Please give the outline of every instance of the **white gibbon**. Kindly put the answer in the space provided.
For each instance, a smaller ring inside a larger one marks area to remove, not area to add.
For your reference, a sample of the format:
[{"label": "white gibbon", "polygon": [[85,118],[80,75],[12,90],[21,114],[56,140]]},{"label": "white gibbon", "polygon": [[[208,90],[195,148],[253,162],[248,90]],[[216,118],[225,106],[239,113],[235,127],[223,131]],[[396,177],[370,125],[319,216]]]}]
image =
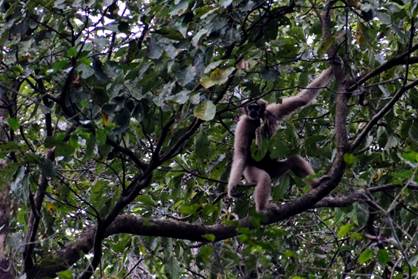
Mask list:
[{"label": "white gibbon", "polygon": [[[304,89],[299,94],[289,97],[283,99],[281,103],[275,103],[269,104],[263,100],[258,100],[249,104],[244,107],[244,113],[241,115],[234,134],[234,147],[233,160],[229,178],[227,191],[230,198],[237,196],[236,186],[240,183],[243,174],[248,183],[255,184],[254,197],[257,212],[261,212],[275,206],[271,201],[271,180],[280,176],[289,170],[299,177],[304,177],[313,175],[314,171],[310,163],[299,155],[293,155],[284,160],[279,160],[271,159],[268,154],[260,161],[257,161],[252,158],[250,149],[252,141],[255,139],[257,144],[260,136],[264,136],[271,137],[276,131],[278,122],[298,109],[311,103],[315,98],[323,87],[327,86],[332,77],[332,69],[329,68],[325,70]],[[305,181],[314,187],[321,182],[316,179],[310,179]]]}]

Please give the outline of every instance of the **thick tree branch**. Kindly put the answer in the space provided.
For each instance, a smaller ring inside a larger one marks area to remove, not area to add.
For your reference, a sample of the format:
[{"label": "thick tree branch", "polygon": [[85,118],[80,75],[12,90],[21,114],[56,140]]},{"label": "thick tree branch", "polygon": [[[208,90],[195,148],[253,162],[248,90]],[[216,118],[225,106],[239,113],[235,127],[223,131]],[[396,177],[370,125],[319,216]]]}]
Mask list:
[{"label": "thick tree branch", "polygon": [[357,191],[355,191],[346,195],[342,196],[328,197],[323,198],[322,200],[315,204],[315,208],[325,208],[344,207],[349,206],[356,202],[357,202],[361,201],[365,199],[365,191],[361,190]]},{"label": "thick tree branch", "polygon": [[[237,226],[229,226],[220,224],[212,225],[199,225],[178,221],[145,219],[132,215],[125,214],[117,217],[108,227],[103,234],[105,238],[118,234],[125,233],[143,236],[156,236],[202,242],[208,242],[206,235],[211,234],[215,237],[215,241],[223,240],[238,235],[237,228],[243,226],[252,227],[251,223],[249,219],[244,219],[239,222]],[[46,276],[53,276],[58,272],[66,269],[79,260],[83,253],[88,253],[91,249],[93,245],[95,229],[89,228],[75,241],[64,248],[53,257],[54,261],[48,260],[49,264],[40,263],[36,270],[36,278],[42,278]],[[343,196],[329,197],[324,198],[313,206],[316,208],[343,207],[348,206],[355,202],[366,202],[365,196],[366,190],[357,190]],[[288,218],[297,214],[294,209],[302,205],[312,197],[311,193],[295,201],[283,205],[271,218],[264,220],[263,225],[271,224]],[[405,185],[390,184],[368,188],[366,192],[373,193],[391,191],[404,187],[418,192],[418,185],[414,183],[409,183]]]}]

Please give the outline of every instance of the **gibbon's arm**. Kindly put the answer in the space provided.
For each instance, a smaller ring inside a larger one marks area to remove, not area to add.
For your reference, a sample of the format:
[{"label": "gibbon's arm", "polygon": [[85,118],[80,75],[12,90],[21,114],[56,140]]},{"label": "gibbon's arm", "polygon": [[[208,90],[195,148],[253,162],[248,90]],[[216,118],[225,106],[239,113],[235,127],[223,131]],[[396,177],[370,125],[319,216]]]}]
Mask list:
[{"label": "gibbon's arm", "polygon": [[247,163],[247,157],[249,156],[251,140],[252,140],[251,133],[251,121],[247,115],[242,115],[239,120],[235,131],[234,138],[234,144],[233,159],[229,178],[228,183],[228,194],[231,198],[233,196],[234,188],[241,180],[242,175],[245,167]]},{"label": "gibbon's arm", "polygon": [[282,103],[278,104],[275,103],[268,105],[266,109],[275,115],[276,119],[280,120],[285,116],[291,114],[297,109],[310,103],[317,96],[319,92],[323,87],[327,86],[331,78],[332,73],[332,69],[329,68],[325,70],[304,89],[300,93],[295,96],[288,97],[283,99]]}]

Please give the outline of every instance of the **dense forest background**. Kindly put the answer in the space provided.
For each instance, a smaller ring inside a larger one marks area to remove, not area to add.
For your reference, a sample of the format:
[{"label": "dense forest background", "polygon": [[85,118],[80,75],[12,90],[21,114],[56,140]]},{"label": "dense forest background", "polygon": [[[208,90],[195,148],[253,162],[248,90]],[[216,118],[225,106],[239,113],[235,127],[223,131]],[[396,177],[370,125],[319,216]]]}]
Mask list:
[{"label": "dense forest background", "polygon": [[[418,2],[414,0],[346,0],[342,1],[300,0],[212,0],[117,1],[103,0],[40,0],[14,1],[2,0],[0,7],[0,278],[370,278],[417,278],[418,165],[418,40],[416,34]],[[255,213],[251,187],[239,187],[244,196],[235,200],[226,199],[225,191],[232,157],[233,134],[242,105],[260,97],[271,102],[296,94],[328,66],[335,70],[331,85],[322,91],[314,104],[300,111],[281,123],[279,131],[266,145],[272,156],[279,159],[297,153],[309,159],[319,176],[329,176],[314,190],[290,172],[274,182],[273,199],[280,207],[265,214]]]}]

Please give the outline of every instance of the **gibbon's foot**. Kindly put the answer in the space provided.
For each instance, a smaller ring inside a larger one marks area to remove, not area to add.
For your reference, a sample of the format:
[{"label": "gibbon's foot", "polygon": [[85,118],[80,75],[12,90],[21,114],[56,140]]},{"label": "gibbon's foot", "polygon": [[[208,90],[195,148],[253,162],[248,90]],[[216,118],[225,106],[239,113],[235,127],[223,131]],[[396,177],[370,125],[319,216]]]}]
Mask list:
[{"label": "gibbon's foot", "polygon": [[330,176],[326,175],[327,176],[323,176],[320,178],[313,179],[312,184],[311,182],[311,187],[314,188],[318,187],[321,183],[325,181],[330,179]]},{"label": "gibbon's foot", "polygon": [[232,199],[234,198],[238,198],[244,195],[236,189],[239,187],[233,187],[229,189],[228,190],[228,198]]},{"label": "gibbon's foot", "polygon": [[270,201],[268,205],[267,206],[267,210],[277,210],[279,207],[277,204],[271,201]]},{"label": "gibbon's foot", "polygon": [[262,209],[257,209],[256,207],[256,210],[258,213],[265,214],[269,212],[271,210],[277,210],[279,208],[277,204],[271,201],[269,201],[267,205]]}]

